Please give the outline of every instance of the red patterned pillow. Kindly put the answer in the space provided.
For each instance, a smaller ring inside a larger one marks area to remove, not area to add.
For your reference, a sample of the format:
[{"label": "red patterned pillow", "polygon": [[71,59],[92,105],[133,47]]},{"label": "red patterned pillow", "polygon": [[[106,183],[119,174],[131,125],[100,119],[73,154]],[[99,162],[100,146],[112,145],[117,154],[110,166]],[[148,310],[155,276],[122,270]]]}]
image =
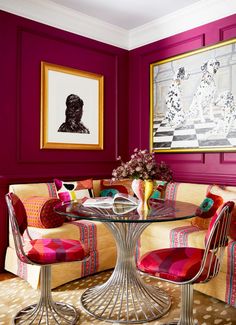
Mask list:
[{"label": "red patterned pillow", "polygon": [[58,179],[54,179],[54,181],[57,191],[58,198],[63,202],[73,201],[75,200],[82,199],[85,197],[89,198],[90,197],[94,197],[93,188],[93,180],[91,179],[82,180],[78,181],[63,181]]},{"label": "red patterned pillow", "polygon": [[209,191],[206,197],[195,212],[196,218],[195,216],[192,220],[192,225],[197,227],[201,229],[208,229],[209,224],[210,222],[210,218],[212,218],[216,212],[219,207],[223,204],[223,198],[220,196],[213,194]]},{"label": "red patterned pillow", "polygon": [[[210,222],[210,224],[207,231],[205,238],[205,243],[206,243],[210,235],[212,229],[219,215],[224,207],[227,206],[229,207],[229,213],[232,213],[232,211],[234,207],[234,202],[230,201],[228,202],[223,204],[218,208]],[[219,234],[217,230],[213,237],[211,243],[211,249],[213,249],[214,245],[215,242],[219,240]],[[223,223],[223,219],[220,220],[219,229],[225,229],[225,225]]]},{"label": "red patterned pillow", "polygon": [[61,226],[65,220],[65,217],[54,212],[54,208],[57,204],[61,202],[60,200],[56,198],[52,198],[36,196],[32,196],[27,199],[23,202],[26,212],[27,216],[28,226],[30,226],[40,228],[53,228]]},{"label": "red patterned pillow", "polygon": [[230,228],[229,232],[229,236],[234,240],[236,240],[236,192],[235,187],[227,187],[223,188],[216,185],[212,187],[211,192],[214,194],[221,195],[224,201],[224,202],[233,201],[235,204],[234,208],[232,212],[232,216]]},{"label": "red patterned pillow", "polygon": [[132,189],[132,179],[125,179],[121,180],[113,181],[109,179],[103,179],[105,180],[101,180],[101,186],[100,196],[111,196],[113,197],[117,192],[128,194],[133,196],[134,194],[134,193]]}]

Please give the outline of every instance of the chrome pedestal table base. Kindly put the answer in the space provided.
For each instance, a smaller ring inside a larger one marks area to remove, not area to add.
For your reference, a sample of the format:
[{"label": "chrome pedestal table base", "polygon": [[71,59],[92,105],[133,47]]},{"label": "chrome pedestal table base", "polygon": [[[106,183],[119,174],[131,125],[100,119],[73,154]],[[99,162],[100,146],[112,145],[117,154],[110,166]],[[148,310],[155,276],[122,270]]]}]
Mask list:
[{"label": "chrome pedestal table base", "polygon": [[135,250],[137,242],[142,232],[150,223],[135,223],[105,222],[104,224],[110,229],[115,239],[117,247],[117,260],[115,268],[110,278],[103,284],[88,289],[81,295],[81,304],[85,311],[98,319],[110,322],[123,323],[142,323],[160,318],[169,310],[171,304],[170,299],[166,292],[157,287],[146,284],[137,272],[135,260]]}]

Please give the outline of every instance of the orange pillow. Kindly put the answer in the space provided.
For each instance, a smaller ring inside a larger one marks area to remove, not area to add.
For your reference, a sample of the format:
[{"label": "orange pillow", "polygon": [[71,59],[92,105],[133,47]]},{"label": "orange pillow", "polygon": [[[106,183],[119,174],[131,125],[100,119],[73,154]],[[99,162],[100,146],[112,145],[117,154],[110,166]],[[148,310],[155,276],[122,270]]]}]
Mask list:
[{"label": "orange pillow", "polygon": [[61,226],[64,222],[65,221],[65,217],[56,213],[54,210],[54,208],[57,204],[61,202],[58,198],[34,196],[27,198],[23,203],[26,211],[27,217],[28,226],[39,228],[53,228]]},{"label": "orange pillow", "polygon": [[218,195],[213,194],[209,191],[207,195],[205,198],[198,208],[195,213],[195,217],[193,218],[191,222],[193,226],[197,226],[200,229],[208,229],[211,219],[214,215],[217,210],[223,203],[224,202],[222,197]]}]

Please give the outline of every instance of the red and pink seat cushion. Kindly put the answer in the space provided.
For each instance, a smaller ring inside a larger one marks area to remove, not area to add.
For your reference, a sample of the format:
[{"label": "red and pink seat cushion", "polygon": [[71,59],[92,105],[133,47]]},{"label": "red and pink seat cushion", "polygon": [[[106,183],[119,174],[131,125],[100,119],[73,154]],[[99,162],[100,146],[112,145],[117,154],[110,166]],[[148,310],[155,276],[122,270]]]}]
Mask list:
[{"label": "red and pink seat cushion", "polygon": [[[189,247],[179,247],[175,248],[169,248],[157,250],[147,253],[138,261],[138,267],[141,271],[160,278],[177,282],[182,282],[187,281],[193,278],[199,271],[204,253],[204,249]],[[209,265],[209,261],[211,260],[212,254],[211,251],[208,256],[206,265],[204,270],[199,278],[194,281],[196,283],[201,282],[213,274],[213,266],[210,271],[210,275],[207,274]],[[214,266],[217,257],[213,253],[213,258],[212,265]]]},{"label": "red and pink seat cushion", "polygon": [[28,258],[33,262],[40,264],[50,264],[62,262],[67,262],[83,260],[85,258],[90,254],[88,248],[83,245],[80,241],[75,240],[44,238],[42,239],[38,239],[32,240],[25,245],[24,250]]}]

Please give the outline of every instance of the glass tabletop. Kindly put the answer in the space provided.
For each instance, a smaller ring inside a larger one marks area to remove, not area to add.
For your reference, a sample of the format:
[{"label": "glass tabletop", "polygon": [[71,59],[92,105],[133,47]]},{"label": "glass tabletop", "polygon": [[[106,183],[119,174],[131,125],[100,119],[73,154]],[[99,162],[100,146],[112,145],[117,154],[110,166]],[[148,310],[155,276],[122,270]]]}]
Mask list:
[{"label": "glass tabletop", "polygon": [[189,218],[194,217],[197,206],[193,204],[187,202],[167,200],[150,199],[149,204],[150,208],[145,210],[140,207],[132,205],[118,204],[114,204],[106,208],[97,207],[93,206],[84,206],[81,202],[74,201],[63,203],[58,204],[55,208],[55,212],[61,215],[64,215],[71,218],[107,222],[115,222],[136,223],[140,223],[149,222],[147,223],[166,221],[185,219]]}]

